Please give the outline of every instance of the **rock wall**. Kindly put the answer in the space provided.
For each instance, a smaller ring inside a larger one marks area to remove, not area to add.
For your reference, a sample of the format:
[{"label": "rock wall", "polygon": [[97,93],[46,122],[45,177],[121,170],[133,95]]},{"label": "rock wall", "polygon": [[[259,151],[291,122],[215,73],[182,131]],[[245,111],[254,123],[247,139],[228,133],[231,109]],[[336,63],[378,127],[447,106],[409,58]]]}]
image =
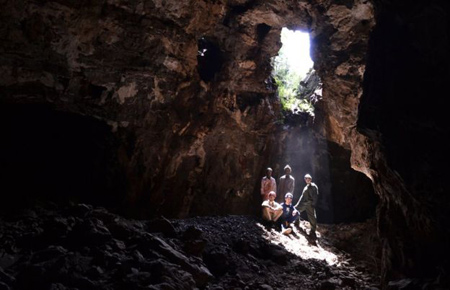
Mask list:
[{"label": "rock wall", "polygon": [[[293,159],[286,151],[282,140],[294,140],[297,147],[303,142],[294,129],[280,125],[280,108],[270,76],[270,58],[276,55],[281,45],[279,35],[282,27],[309,30],[312,40],[312,57],[323,84],[323,95],[313,127],[314,141],[322,146],[317,156],[332,152],[336,160],[344,160],[351,153],[351,166],[370,178],[380,199],[378,215],[380,236],[383,240],[384,279],[418,274],[426,266],[432,275],[438,272],[435,262],[434,245],[443,246],[448,241],[447,190],[441,168],[441,153],[448,147],[441,139],[447,132],[440,89],[448,78],[448,37],[445,14],[448,5],[441,1],[430,3],[387,1],[234,1],[22,1],[2,1],[0,32],[0,101],[7,109],[14,104],[48,104],[54,110],[78,115],[94,125],[99,121],[109,126],[117,149],[106,157],[124,179],[114,178],[104,191],[113,188],[125,188],[114,197],[120,200],[127,214],[139,217],[162,215],[170,217],[210,214],[245,214],[253,212],[259,202],[258,184],[269,160],[279,168]],[[303,170],[299,164],[298,173],[310,166],[318,177],[326,177],[314,162],[307,162]],[[346,184],[357,175],[339,178]],[[329,189],[335,180],[330,179],[322,186]],[[434,182],[429,187],[422,182],[423,177]],[[7,160],[11,152],[2,152],[2,158]],[[16,148],[17,139],[8,141]],[[323,157],[321,164],[334,158]],[[424,95],[431,99],[424,104]]]},{"label": "rock wall", "polygon": [[448,3],[443,1],[434,1],[430,2],[418,1],[409,2],[395,1],[391,3],[384,1],[377,1],[377,24],[371,36],[364,89],[359,109],[358,129],[367,137],[355,141],[352,163],[370,176],[381,199],[377,214],[380,237],[383,245],[383,260],[384,280],[408,277],[431,277],[435,283],[448,286],[448,275],[449,263],[441,257],[448,256],[449,233],[448,196],[449,188],[445,173],[445,157],[449,142],[442,136],[447,136],[449,132],[445,104],[446,86],[449,80]]},{"label": "rock wall", "polygon": [[[258,29],[252,24],[238,32],[236,18],[251,4],[202,1],[169,2],[165,1],[124,2],[120,1],[59,2],[5,1],[1,14],[1,71],[4,76],[0,82],[2,105],[37,103],[51,104],[53,109],[82,115],[93,121],[100,120],[110,126],[111,131],[120,141],[117,153],[109,157],[117,159],[119,170],[125,173],[125,181],[116,180],[110,187],[126,187],[126,192],[122,197],[130,215],[141,217],[163,214],[169,216],[185,216],[190,213],[194,198],[203,207],[192,210],[197,213],[245,213],[249,211],[254,187],[253,173],[261,167],[260,157],[265,155],[273,131],[274,109],[278,102],[266,88],[263,81],[269,74],[269,63],[257,64],[258,59],[268,60],[266,49],[265,39],[279,38],[278,30]],[[209,65],[214,47],[218,63]],[[203,57],[198,50],[207,48]],[[10,140],[13,149],[16,140]]]},{"label": "rock wall", "polygon": [[[144,217],[158,215],[181,217],[197,214],[257,213],[259,181],[269,160],[283,163],[282,134],[280,107],[270,76],[270,60],[280,49],[281,27],[302,28],[310,31],[313,39],[320,47],[324,39],[341,39],[336,49],[352,56],[352,65],[362,65],[364,52],[357,46],[350,52],[341,42],[350,41],[348,31],[352,31],[351,41],[363,44],[367,39],[361,36],[360,30],[367,34],[372,24],[370,5],[358,2],[353,5],[288,1],[181,1],[177,2],[159,1],[124,2],[120,1],[58,2],[6,1],[2,14],[1,72],[5,77],[0,80],[1,101],[4,105],[37,103],[49,104],[54,110],[78,114],[95,123],[99,120],[109,125],[118,145],[115,152],[106,156],[126,178],[115,178],[103,189],[105,197],[109,189],[125,188],[114,197],[129,216]],[[349,55],[330,60],[327,53],[316,49],[315,59],[322,75],[327,78],[323,68],[329,68],[347,60]],[[323,139],[327,135],[324,129],[318,136]],[[346,75],[347,63],[339,74]],[[332,25],[345,27],[340,32]],[[11,140],[11,148],[15,148],[15,140]],[[357,81],[362,77],[359,68]],[[304,173],[299,170],[299,181]]]}]

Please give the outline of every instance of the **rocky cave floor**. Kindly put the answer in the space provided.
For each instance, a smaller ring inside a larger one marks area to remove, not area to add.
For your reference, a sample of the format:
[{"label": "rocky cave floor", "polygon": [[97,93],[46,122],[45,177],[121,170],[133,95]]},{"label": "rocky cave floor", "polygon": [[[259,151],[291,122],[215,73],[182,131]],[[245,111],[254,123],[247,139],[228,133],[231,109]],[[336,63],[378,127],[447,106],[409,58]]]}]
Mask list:
[{"label": "rocky cave floor", "polygon": [[371,220],[363,223],[318,226],[318,239],[316,243],[307,239],[308,223],[303,220],[288,237],[272,229],[268,231],[255,216],[220,216],[200,217],[178,220],[169,220],[163,217],[152,220],[131,220],[110,212],[103,208],[84,204],[74,204],[64,207],[46,204],[0,216],[0,289],[44,289],[59,290],[72,289],[287,289],[378,289],[377,257],[373,256],[374,248],[375,223]]}]

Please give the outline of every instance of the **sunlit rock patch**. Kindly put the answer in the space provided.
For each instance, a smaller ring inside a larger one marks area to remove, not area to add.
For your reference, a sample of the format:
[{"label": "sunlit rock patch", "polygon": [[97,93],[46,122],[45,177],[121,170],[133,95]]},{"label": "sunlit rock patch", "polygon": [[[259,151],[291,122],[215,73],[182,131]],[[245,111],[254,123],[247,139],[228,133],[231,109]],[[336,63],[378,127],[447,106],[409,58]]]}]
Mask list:
[{"label": "sunlit rock patch", "polygon": [[341,255],[340,259],[332,249],[327,249],[322,246],[320,240],[322,236],[319,229],[316,233],[319,239],[318,241],[312,241],[306,237],[306,233],[308,229],[309,223],[301,220],[299,227],[295,226],[293,227],[293,231],[288,235],[281,234],[281,233],[274,230],[267,231],[260,223],[256,224],[264,229],[264,233],[263,237],[272,243],[282,246],[289,252],[294,254],[303,259],[313,259],[326,261],[328,265],[333,265],[340,266],[341,262],[345,260]]}]

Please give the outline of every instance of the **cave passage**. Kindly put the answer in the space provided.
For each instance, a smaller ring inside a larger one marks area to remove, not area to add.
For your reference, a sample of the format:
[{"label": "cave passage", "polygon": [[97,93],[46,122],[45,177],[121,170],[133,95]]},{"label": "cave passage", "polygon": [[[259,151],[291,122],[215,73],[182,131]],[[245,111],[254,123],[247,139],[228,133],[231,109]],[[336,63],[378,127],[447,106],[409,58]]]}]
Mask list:
[{"label": "cave passage", "polygon": [[36,200],[60,202],[68,201],[90,203],[97,205],[112,206],[120,201],[124,192],[125,181],[117,159],[118,140],[114,137],[109,126],[97,119],[85,117],[80,115],[53,110],[50,105],[38,104],[2,104],[0,111],[0,130],[3,140],[0,144],[0,183],[2,187],[1,191],[0,200],[2,207],[16,207],[23,206],[27,201],[31,203]]}]

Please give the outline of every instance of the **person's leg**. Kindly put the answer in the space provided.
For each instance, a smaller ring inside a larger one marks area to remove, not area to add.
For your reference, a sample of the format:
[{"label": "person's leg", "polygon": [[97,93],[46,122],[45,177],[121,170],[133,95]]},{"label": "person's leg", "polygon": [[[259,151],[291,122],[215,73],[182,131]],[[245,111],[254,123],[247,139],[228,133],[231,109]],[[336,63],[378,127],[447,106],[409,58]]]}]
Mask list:
[{"label": "person's leg", "polygon": [[274,211],[273,220],[273,221],[277,221],[283,213],[283,211],[281,208],[280,210]]},{"label": "person's leg", "polygon": [[305,208],[307,213],[308,219],[311,225],[311,229],[310,234],[315,235],[317,223],[316,219],[316,215],[315,210],[313,206],[309,206]]},{"label": "person's leg", "polygon": [[291,233],[292,232],[292,228],[290,227],[284,223],[281,226],[280,231],[281,229],[281,233],[287,235]]},{"label": "person's leg", "polygon": [[302,219],[301,214],[302,216],[302,213],[306,211],[305,205],[303,204],[302,204],[297,207],[296,208],[298,212],[298,226],[300,226],[300,222]]},{"label": "person's leg", "polygon": [[264,220],[268,221],[272,221],[272,216],[270,212],[270,209],[267,207],[263,207],[262,210],[262,216]]},{"label": "person's leg", "polygon": [[286,221],[289,223],[287,224],[291,224],[295,222],[299,217],[299,212],[297,212],[297,214],[293,216],[292,215],[287,218]]}]

